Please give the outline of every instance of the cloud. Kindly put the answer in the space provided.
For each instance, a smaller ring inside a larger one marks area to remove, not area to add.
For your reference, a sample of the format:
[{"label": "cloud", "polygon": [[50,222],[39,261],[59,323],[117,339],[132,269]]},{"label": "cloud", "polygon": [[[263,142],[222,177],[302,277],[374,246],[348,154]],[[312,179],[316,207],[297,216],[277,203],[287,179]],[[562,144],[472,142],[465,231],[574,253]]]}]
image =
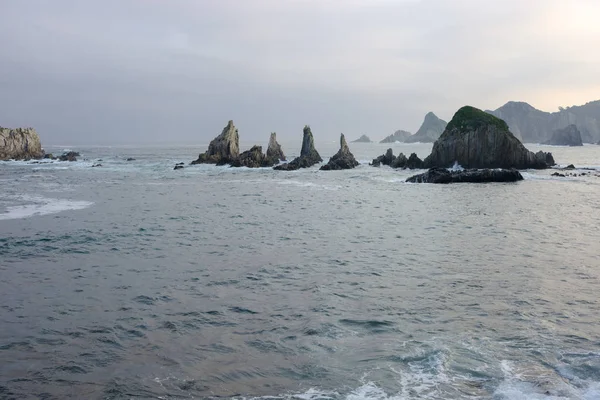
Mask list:
[{"label": "cloud", "polygon": [[353,137],[363,133],[382,137],[397,129],[416,130],[426,112],[433,111],[446,120],[463,104],[494,109],[509,100],[523,100],[545,109],[588,101],[600,88],[597,72],[600,56],[594,49],[600,38],[600,29],[593,17],[600,14],[600,4],[593,0],[421,0],[394,1],[390,0],[201,0],[116,0],[83,2],[74,0],[25,0],[5,4],[0,19],[0,45],[3,50],[0,103],[0,125],[34,125],[48,141],[114,142],[163,141],[165,129],[176,140],[204,142],[217,134],[228,119],[234,118],[244,138],[257,141],[275,129],[283,139],[297,137],[303,125],[309,122],[317,135],[334,138],[342,131]]}]

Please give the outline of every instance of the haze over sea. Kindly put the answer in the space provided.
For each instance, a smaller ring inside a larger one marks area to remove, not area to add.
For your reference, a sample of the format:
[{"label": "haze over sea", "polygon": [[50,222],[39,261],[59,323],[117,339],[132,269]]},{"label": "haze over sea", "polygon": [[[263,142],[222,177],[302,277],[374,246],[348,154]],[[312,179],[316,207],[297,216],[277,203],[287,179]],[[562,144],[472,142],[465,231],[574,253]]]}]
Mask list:
[{"label": "haze over sea", "polygon": [[[385,152],[389,144],[349,144],[361,165],[353,170],[324,172],[315,167],[292,172],[196,165],[174,172],[174,163],[194,160],[207,144],[183,147],[71,147],[82,154],[82,162],[4,162],[0,167],[0,399],[158,399],[217,398],[320,399],[600,399],[600,279],[600,176],[552,177],[552,170],[526,171],[520,183],[435,185],[403,183],[414,172],[370,167],[368,161]],[[551,151],[558,164],[600,169],[600,146],[590,145],[574,148],[527,145],[530,150]],[[431,144],[393,144],[394,153],[429,155]],[[318,143],[317,148],[325,160],[337,151],[339,142]],[[299,154],[299,140],[281,145],[290,159]],[[45,149],[56,154],[66,146]],[[102,167],[91,168],[101,158]]]}]

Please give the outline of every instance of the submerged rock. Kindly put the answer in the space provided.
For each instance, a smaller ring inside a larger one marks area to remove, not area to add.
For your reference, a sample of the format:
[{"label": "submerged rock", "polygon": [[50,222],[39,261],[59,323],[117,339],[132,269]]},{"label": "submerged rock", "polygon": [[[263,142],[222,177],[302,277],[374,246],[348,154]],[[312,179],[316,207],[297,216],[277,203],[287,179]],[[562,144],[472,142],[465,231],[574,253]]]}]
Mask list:
[{"label": "submerged rock", "polygon": [[440,138],[435,142],[431,153],[424,161],[424,167],[450,167],[456,162],[466,168],[509,168],[526,169],[530,168],[543,169],[555,164],[551,154],[542,152],[534,153],[526,149],[520,141],[509,131],[508,126],[504,121],[492,115],[470,106],[465,106],[458,110]]},{"label": "submerged rock", "polygon": [[558,129],[554,131],[550,139],[543,144],[551,145],[564,146],[583,146],[581,134],[579,130],[576,125],[572,124],[562,129]]},{"label": "submerged rock", "polygon": [[446,121],[442,120],[436,116],[433,112],[427,113],[421,126],[417,132],[413,135],[407,138],[406,138],[405,142],[408,143],[420,142],[425,143],[432,143],[436,141],[444,131],[447,125]]},{"label": "submerged rock", "polygon": [[345,138],[344,134],[341,134],[340,143],[340,150],[332,157],[330,159],[328,163],[320,168],[322,170],[337,170],[350,169],[354,168],[359,165],[352,153],[351,153],[347,144]]},{"label": "submerged rock", "polygon": [[390,147],[383,156],[382,155],[373,160],[371,164],[370,165],[377,167],[378,167],[382,164],[384,165],[391,166],[397,158],[393,155],[393,151]]},{"label": "submerged rock", "polygon": [[523,178],[519,171],[515,169],[470,169],[459,171],[450,171],[444,168],[431,168],[425,173],[413,176],[407,179],[407,182],[416,183],[434,183],[438,184],[457,183],[476,183],[499,182],[513,182],[523,180]]},{"label": "submerged rock", "polygon": [[39,159],[43,157],[44,153],[41,146],[41,142],[38,133],[32,128],[19,128],[13,129],[0,127],[0,160],[8,160],[13,159],[18,160]]},{"label": "submerged rock", "polygon": [[362,135],[361,137],[351,142],[354,143],[370,143],[372,142],[370,138],[366,135]]},{"label": "submerged rock", "polygon": [[239,136],[237,128],[234,125],[231,119],[223,130],[222,133],[210,142],[208,149],[205,153],[200,154],[197,160],[194,161],[190,164],[214,164],[221,165],[230,164],[239,157]]},{"label": "submerged rock", "polygon": [[270,138],[266,155],[268,159],[272,160],[273,165],[278,163],[280,161],[286,161],[286,158],[280,145],[277,141],[275,132],[272,132]]},{"label": "submerged rock", "polygon": [[410,132],[402,130],[398,130],[393,134],[388,136],[379,142],[382,143],[388,143],[403,142],[407,139],[412,135]]},{"label": "submerged rock", "polygon": [[296,170],[300,168],[308,168],[322,161],[322,159],[314,146],[314,139],[311,130],[309,126],[305,126],[303,132],[303,142],[300,156],[289,163],[276,166],[274,170]]}]

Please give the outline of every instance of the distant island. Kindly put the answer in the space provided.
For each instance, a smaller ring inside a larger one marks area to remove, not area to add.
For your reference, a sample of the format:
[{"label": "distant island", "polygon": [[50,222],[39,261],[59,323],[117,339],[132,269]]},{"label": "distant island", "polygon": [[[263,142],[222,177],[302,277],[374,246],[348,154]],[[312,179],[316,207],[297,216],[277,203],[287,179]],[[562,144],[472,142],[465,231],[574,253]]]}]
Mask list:
[{"label": "distant island", "polygon": [[380,143],[388,143],[403,142],[409,137],[412,135],[410,132],[402,130],[397,130],[394,134],[390,135],[387,137],[380,141]]},{"label": "distant island", "polygon": [[404,141],[407,143],[413,143],[417,142],[428,143],[432,143],[436,141],[440,136],[446,127],[447,123],[436,116],[433,112],[427,113],[421,126],[417,132],[413,135],[409,137]]},{"label": "distant island", "polygon": [[575,125],[580,132],[583,143],[600,143],[600,100],[595,100],[584,105],[560,108],[558,112],[549,113],[537,109],[525,102],[510,101],[496,110],[487,110],[485,111],[506,121],[512,133],[523,142],[532,143],[545,143],[551,140],[555,131],[565,128],[570,125]]},{"label": "distant island", "polygon": [[372,143],[371,139],[366,135],[363,135],[357,139],[351,142],[354,143]]}]

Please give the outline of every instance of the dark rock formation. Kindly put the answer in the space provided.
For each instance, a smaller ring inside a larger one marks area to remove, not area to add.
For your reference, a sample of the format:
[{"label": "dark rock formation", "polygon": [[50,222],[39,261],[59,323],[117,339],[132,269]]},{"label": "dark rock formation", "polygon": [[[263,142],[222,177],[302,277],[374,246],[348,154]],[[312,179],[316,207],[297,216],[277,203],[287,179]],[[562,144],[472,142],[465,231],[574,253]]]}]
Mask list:
[{"label": "dark rock formation", "polygon": [[573,170],[577,168],[572,164],[570,164],[564,168],[562,169],[569,170]]},{"label": "dark rock formation", "polygon": [[322,170],[335,170],[350,169],[354,168],[359,165],[355,158],[349,149],[343,134],[341,134],[340,143],[340,150],[332,157],[330,159],[328,163],[320,168]]},{"label": "dark rock formation", "polygon": [[436,141],[444,131],[447,125],[446,121],[442,120],[436,116],[433,112],[429,112],[425,117],[423,122],[421,126],[417,132],[413,135],[407,138],[404,142],[409,143],[420,142],[427,143],[432,143]]},{"label": "dark rock formation", "polygon": [[550,139],[544,143],[548,145],[567,146],[583,146],[583,144],[580,132],[576,125],[572,124],[564,128],[555,130]]},{"label": "dark rock formation", "polygon": [[174,170],[184,169],[184,165],[176,164],[174,168]]},{"label": "dark rock formation", "polygon": [[12,129],[0,127],[0,160],[8,160],[13,159],[18,160],[41,159],[44,155],[39,136],[33,128],[20,128]]},{"label": "dark rock formation", "polygon": [[415,154],[417,153],[411,153],[406,163],[404,168],[413,169],[420,169],[424,168],[424,164],[422,160]]},{"label": "dark rock formation", "polygon": [[229,121],[227,125],[223,130],[222,133],[210,142],[208,149],[205,153],[200,154],[197,160],[194,161],[190,164],[213,164],[222,165],[229,164],[239,157],[239,136],[237,128],[234,127],[233,121]]},{"label": "dark rock formation", "polygon": [[424,168],[440,167],[445,168],[450,167],[456,162],[466,168],[511,168],[524,169],[531,168],[542,169],[554,165],[554,161],[550,153],[539,152],[535,154],[525,148],[521,142],[510,132],[506,123],[490,114],[470,106],[466,106],[458,110],[440,138],[434,143],[432,152],[424,161]]},{"label": "dark rock formation", "polygon": [[274,165],[278,160],[273,159],[262,153],[262,146],[255,146],[250,149],[240,154],[240,156],[235,160],[231,162],[231,167],[244,167],[253,168],[270,167]]},{"label": "dark rock formation", "polygon": [[406,156],[402,153],[400,153],[397,157],[396,156],[390,165],[390,167],[397,169],[398,168],[406,168],[406,167],[408,160]]},{"label": "dark rock formation", "polygon": [[273,163],[273,165],[279,163],[279,161],[286,161],[286,158],[280,145],[277,141],[275,132],[272,132],[270,138],[266,155],[268,159],[270,159]]},{"label": "dark rock formation", "polygon": [[356,140],[352,141],[352,143],[370,143],[372,142],[368,136],[366,135],[362,135],[361,137]]},{"label": "dark rock formation", "polygon": [[98,163],[97,164],[93,164],[92,167],[102,167],[102,164]]},{"label": "dark rock formation", "polygon": [[538,110],[524,102],[509,102],[496,110],[488,112],[506,121],[511,131],[516,137],[526,143],[543,143],[551,139],[552,134],[555,130],[564,128],[571,124],[575,124],[580,131],[583,143],[594,143],[600,141],[600,100],[590,102],[584,105],[562,108],[557,112],[551,113]]},{"label": "dark rock formation", "polygon": [[407,182],[416,183],[435,183],[439,184],[456,183],[476,183],[499,182],[514,182],[524,179],[518,170],[512,169],[471,169],[459,171],[450,171],[444,168],[433,168],[424,173],[407,178]]},{"label": "dark rock formation", "polygon": [[322,161],[322,159],[314,146],[314,139],[311,130],[309,126],[305,126],[303,133],[303,142],[300,156],[289,163],[276,166],[274,170],[296,170],[300,168],[308,168]]},{"label": "dark rock formation", "polygon": [[390,135],[383,139],[380,143],[388,143],[403,142],[412,135],[409,131],[399,130],[394,133],[394,134]]},{"label": "dark rock formation", "polygon": [[77,157],[80,157],[80,154],[78,152],[70,151],[66,153],[65,153],[58,157],[58,160],[63,161],[67,161],[72,162],[77,161]]},{"label": "dark rock formation", "polygon": [[371,164],[370,165],[377,167],[378,167],[382,164],[384,165],[391,166],[393,162],[394,162],[396,158],[393,154],[393,149],[389,148],[384,155],[382,155],[373,160]]},{"label": "dark rock formation", "polygon": [[130,157],[125,160],[129,162],[131,161],[135,161],[137,159]]}]

